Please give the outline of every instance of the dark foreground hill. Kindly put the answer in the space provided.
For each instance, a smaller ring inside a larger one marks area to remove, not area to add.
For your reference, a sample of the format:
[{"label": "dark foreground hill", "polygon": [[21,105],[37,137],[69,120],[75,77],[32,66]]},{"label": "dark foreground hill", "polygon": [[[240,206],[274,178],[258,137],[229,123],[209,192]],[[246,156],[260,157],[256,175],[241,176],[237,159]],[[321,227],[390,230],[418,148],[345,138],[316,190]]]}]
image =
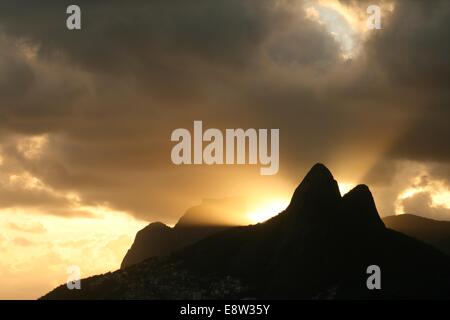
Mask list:
[{"label": "dark foreground hill", "polygon": [[[122,261],[121,270],[149,258],[166,256],[178,250],[206,237],[230,227],[231,226],[223,224],[219,219],[214,219],[206,223],[199,223],[199,219],[207,215],[215,217],[223,212],[228,212],[231,204],[234,208],[242,206],[240,200],[236,199],[210,199],[204,200],[201,205],[190,208],[180,219],[178,223],[172,228],[160,222],[151,223],[136,234],[135,240]],[[422,241],[433,246],[446,254],[450,255],[450,221],[439,221],[410,214],[389,216],[382,219],[386,227]]]},{"label": "dark foreground hill", "polygon": [[[217,298],[282,298],[295,299],[398,298],[450,298],[450,258],[432,247],[400,233],[387,229],[378,214],[371,193],[366,186],[360,185],[341,198],[337,184],[328,169],[317,163],[310,171],[296,190],[287,209],[265,223],[251,226],[229,228],[181,249],[166,257],[151,258],[123,270],[82,280],[82,290],[68,290],[64,284],[46,295],[43,299],[97,299],[120,298],[143,299]],[[366,283],[369,276],[366,271],[369,265],[378,265],[381,270],[381,290],[368,290]]]}]

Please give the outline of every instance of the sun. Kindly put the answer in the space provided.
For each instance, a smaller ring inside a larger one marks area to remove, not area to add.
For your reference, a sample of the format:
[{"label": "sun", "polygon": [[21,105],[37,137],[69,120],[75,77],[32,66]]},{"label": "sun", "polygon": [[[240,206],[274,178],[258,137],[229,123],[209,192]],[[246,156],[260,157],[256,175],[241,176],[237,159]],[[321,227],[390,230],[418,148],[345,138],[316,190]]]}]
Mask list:
[{"label": "sun", "polygon": [[[281,212],[286,209],[290,202],[290,198],[279,193],[275,197],[274,195],[261,199],[260,197],[256,197],[249,203],[247,203],[247,211],[243,219],[242,223],[247,224],[255,224],[263,222],[277,215]],[[341,195],[343,195],[355,187],[356,185],[355,183],[347,182],[341,182],[338,184]]]},{"label": "sun", "polygon": [[246,216],[247,219],[250,224],[255,224],[263,222],[267,220],[281,212],[287,207],[289,203],[289,199],[281,198],[277,198],[275,199],[271,199],[263,201],[253,208],[249,210]]},{"label": "sun", "polygon": [[342,196],[344,195],[354,188],[356,184],[352,183],[343,182],[339,182],[338,184],[339,190]]}]

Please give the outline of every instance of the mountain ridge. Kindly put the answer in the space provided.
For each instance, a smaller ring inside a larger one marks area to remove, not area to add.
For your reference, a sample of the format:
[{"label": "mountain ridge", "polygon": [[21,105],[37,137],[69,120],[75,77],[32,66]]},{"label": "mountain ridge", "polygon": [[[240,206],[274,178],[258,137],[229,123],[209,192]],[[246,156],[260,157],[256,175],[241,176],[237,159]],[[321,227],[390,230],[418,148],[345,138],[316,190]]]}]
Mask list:
[{"label": "mountain ridge", "polygon": [[411,214],[403,214],[399,215],[389,216],[382,218],[388,228],[401,232],[431,245],[450,256],[450,221],[442,221]]},{"label": "mountain ridge", "polygon": [[[427,244],[386,228],[378,215],[373,198],[367,186],[358,186],[342,198],[331,173],[325,166],[318,164],[311,169],[295,191],[290,204],[284,211],[265,222],[255,225],[229,228],[209,236],[176,251],[165,257],[148,259],[126,269],[92,279],[83,280],[85,291],[70,291],[62,285],[42,298],[49,299],[145,298],[156,299],[192,298],[191,294],[205,298],[234,298],[309,299],[329,296],[330,288],[334,288],[332,298],[338,299],[419,298],[450,298],[450,258]],[[374,264],[379,265],[382,271],[382,290],[370,290],[366,287],[367,267]]]},{"label": "mountain ridge", "polygon": [[243,211],[242,207],[244,206],[242,199],[236,198],[225,198],[223,199],[204,199],[201,204],[190,208],[179,219],[174,227],[170,227],[160,222],[155,222],[151,223],[137,233],[134,241],[132,245],[125,255],[121,264],[121,269],[123,269],[151,257],[163,256],[195,242],[210,235],[230,227],[229,222],[225,219],[218,219],[231,209]]}]

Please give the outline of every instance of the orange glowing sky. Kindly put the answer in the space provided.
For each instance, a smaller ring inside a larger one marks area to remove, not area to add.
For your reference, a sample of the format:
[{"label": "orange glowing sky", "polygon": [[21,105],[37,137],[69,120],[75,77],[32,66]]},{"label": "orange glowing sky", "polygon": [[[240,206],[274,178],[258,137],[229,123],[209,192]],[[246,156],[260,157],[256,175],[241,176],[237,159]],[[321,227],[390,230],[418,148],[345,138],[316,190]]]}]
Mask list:
[{"label": "orange glowing sky", "polygon": [[[324,162],[334,174],[343,195],[359,183],[369,184],[381,216],[412,212],[433,218],[450,220],[450,205],[448,137],[449,65],[447,39],[450,5],[437,0],[426,15],[418,2],[378,0],[383,14],[382,30],[367,30],[367,1],[311,0],[260,0],[249,6],[246,1],[186,1],[178,7],[146,1],[141,4],[110,4],[106,14],[99,4],[80,0],[81,7],[88,12],[85,29],[78,33],[68,33],[61,24],[66,10],[60,5],[42,3],[31,15],[14,3],[0,9],[0,299],[35,299],[67,280],[66,267],[78,264],[84,277],[117,269],[137,232],[150,222],[160,221],[172,227],[187,209],[201,203],[203,199],[246,198],[246,211],[233,218],[233,224],[252,224],[264,221],[286,208],[293,192],[309,168],[316,162]],[[170,134],[174,128],[188,128],[199,118],[209,128],[280,128],[280,172],[274,176],[260,176],[258,166],[176,166],[170,162]]]}]

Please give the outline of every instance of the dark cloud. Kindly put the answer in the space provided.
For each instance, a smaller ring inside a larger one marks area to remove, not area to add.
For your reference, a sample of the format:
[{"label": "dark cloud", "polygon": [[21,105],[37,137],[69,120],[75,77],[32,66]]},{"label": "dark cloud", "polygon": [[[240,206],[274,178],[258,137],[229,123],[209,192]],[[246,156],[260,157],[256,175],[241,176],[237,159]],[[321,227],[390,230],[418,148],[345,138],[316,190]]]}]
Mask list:
[{"label": "dark cloud", "polygon": [[430,94],[435,93],[441,93],[439,89],[447,89],[450,84],[450,64],[447,58],[450,53],[450,45],[447,40],[450,34],[450,6],[447,0],[434,0],[432,4],[417,0],[410,1],[397,1],[393,17],[389,20],[388,29],[379,33],[372,40],[371,54],[380,62],[395,82],[410,87],[415,87],[421,89],[427,88],[431,90]]},{"label": "dark cloud", "polygon": [[450,38],[450,4],[446,1],[433,1],[433,4],[414,0],[412,1],[397,1],[393,17],[389,20],[388,29],[379,33],[369,41],[369,53],[371,58],[377,61],[386,72],[391,83],[400,95],[410,99],[404,106],[409,109],[414,120],[407,130],[398,140],[391,150],[393,157],[429,161],[449,162],[450,154],[446,137],[450,136],[450,130],[448,125],[450,96],[448,90],[450,86],[450,61],[446,57],[450,56],[450,46],[448,41],[444,40]]},{"label": "dark cloud", "polygon": [[[27,172],[43,181],[48,187],[62,193],[77,192],[88,205],[106,204],[147,219],[175,219],[185,207],[202,198],[230,196],[234,181],[252,178],[257,171],[242,171],[232,168],[208,168],[174,167],[170,161],[170,132],[179,127],[191,128],[193,120],[204,120],[206,126],[222,128],[252,127],[281,129],[281,175],[295,184],[307,169],[317,161],[325,162],[340,175],[351,177],[352,168],[361,172],[363,181],[380,187],[390,185],[390,204],[404,184],[394,182],[397,160],[424,161],[448,168],[450,161],[446,139],[449,135],[449,43],[443,40],[449,38],[450,4],[443,0],[428,5],[420,1],[397,1],[393,15],[383,20],[383,29],[371,33],[360,54],[351,61],[341,59],[340,46],[324,26],[307,18],[301,8],[302,2],[257,0],[189,1],[89,1],[81,1],[83,30],[74,32],[65,29],[66,1],[43,1],[29,10],[29,1],[3,1],[0,5],[0,143],[5,175]],[[0,206],[24,205],[39,206],[48,203],[47,211],[63,214],[64,199],[40,193],[5,188],[0,191]],[[28,159],[15,149],[16,134],[27,135],[48,134],[48,146],[40,157]],[[365,2],[341,1],[364,12]]]}]

